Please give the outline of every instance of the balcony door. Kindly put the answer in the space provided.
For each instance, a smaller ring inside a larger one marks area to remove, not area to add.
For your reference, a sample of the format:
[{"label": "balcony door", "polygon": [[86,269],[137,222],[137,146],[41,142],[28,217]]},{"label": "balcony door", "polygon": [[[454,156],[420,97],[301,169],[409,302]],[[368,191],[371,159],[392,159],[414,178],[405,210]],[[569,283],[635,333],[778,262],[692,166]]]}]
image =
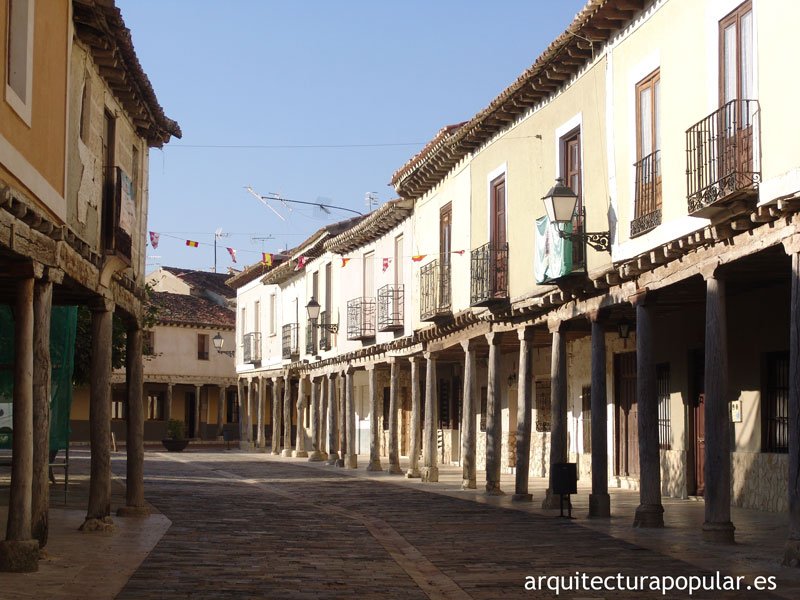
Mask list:
[{"label": "balcony door", "polygon": [[507,241],[506,216],[506,189],[505,174],[490,182],[490,251],[489,261],[491,278],[490,283],[492,287],[492,296],[504,296],[507,289],[507,255],[505,248]]},{"label": "balcony door", "polygon": [[[660,134],[659,127],[660,93],[660,71],[656,70],[636,85],[637,123],[637,145],[635,219],[642,219],[661,210]],[[651,226],[657,225],[651,217]]]},{"label": "balcony door", "polygon": [[102,153],[104,162],[103,177],[103,185],[101,241],[104,250],[109,251],[114,249],[114,231],[116,219],[115,192],[116,175],[114,171],[115,163],[115,145],[116,135],[115,118],[110,112],[104,111],[104,119],[102,141]]},{"label": "balcony door", "polygon": [[[580,129],[575,129],[561,139],[561,173],[566,185],[578,196],[573,223],[573,229],[576,233],[583,232],[584,227],[583,223],[584,213],[583,209],[582,184],[581,145]],[[572,255],[573,265],[582,266],[585,262],[584,242],[575,239],[572,243]]]},{"label": "balcony door", "polygon": [[440,209],[440,223],[439,238],[440,246],[439,250],[440,256],[439,262],[440,266],[438,282],[438,307],[448,307],[451,305],[450,298],[450,285],[452,241],[452,204],[448,203]]}]

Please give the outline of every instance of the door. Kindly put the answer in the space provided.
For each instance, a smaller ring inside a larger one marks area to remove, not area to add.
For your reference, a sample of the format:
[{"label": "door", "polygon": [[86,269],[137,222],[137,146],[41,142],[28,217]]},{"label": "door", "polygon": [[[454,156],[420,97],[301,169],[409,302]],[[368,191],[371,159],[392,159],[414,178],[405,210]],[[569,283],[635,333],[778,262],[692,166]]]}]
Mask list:
[{"label": "door", "polygon": [[630,352],[615,355],[615,469],[617,476],[639,477],[638,409],[636,391],[637,378],[636,373],[636,352]]},{"label": "door", "polygon": [[695,487],[697,496],[704,496],[704,476],[705,454],[705,440],[704,417],[705,412],[704,405],[704,394],[700,394],[694,407],[695,439]]},{"label": "door", "polygon": [[505,176],[503,175],[492,181],[490,185],[491,192],[490,223],[490,255],[489,259],[490,271],[490,281],[492,296],[497,297],[505,297],[507,289],[507,257],[506,246],[507,240],[506,217],[506,193]]},{"label": "door", "polygon": [[691,350],[689,354],[689,387],[688,391],[690,402],[688,409],[691,422],[687,432],[688,436],[687,445],[693,454],[692,458],[687,457],[690,473],[687,474],[687,493],[699,496],[704,496],[705,433],[704,422],[705,413],[704,406],[704,353],[703,348]]},{"label": "door", "polygon": [[439,250],[440,256],[439,261],[440,265],[439,278],[439,301],[436,306],[439,308],[449,308],[451,304],[450,283],[451,250],[452,222],[452,204],[448,203],[440,209],[440,229],[439,236],[440,246]]},{"label": "door", "polygon": [[402,413],[402,417],[401,421],[402,429],[400,437],[400,454],[403,456],[408,456],[410,448],[410,422],[411,410],[410,391],[408,387],[402,387],[400,390]]},{"label": "door", "polygon": [[195,416],[196,412],[195,399],[195,392],[186,392],[185,397],[185,420],[187,433],[187,437],[192,438],[197,437],[197,432],[195,432]]},{"label": "door", "polygon": [[[564,137],[561,142],[562,160],[562,173],[566,184],[577,196],[574,220],[574,232],[581,233],[584,229],[583,219],[582,186],[581,147],[580,130],[578,129]],[[585,261],[584,242],[575,239],[572,244],[572,259],[574,265],[583,265]]]}]

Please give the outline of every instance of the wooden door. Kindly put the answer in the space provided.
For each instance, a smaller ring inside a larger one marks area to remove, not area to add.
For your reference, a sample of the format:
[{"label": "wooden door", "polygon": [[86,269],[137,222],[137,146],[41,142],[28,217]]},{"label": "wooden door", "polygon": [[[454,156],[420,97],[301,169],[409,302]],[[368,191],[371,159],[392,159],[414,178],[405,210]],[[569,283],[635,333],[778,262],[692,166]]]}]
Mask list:
[{"label": "wooden door", "polygon": [[450,267],[451,263],[452,237],[452,203],[448,203],[440,209],[439,251],[440,255],[439,261],[440,267],[438,282],[438,301],[436,306],[440,308],[449,308],[451,304]]},{"label": "wooden door", "polygon": [[192,438],[197,437],[197,432],[195,432],[195,413],[196,409],[195,404],[195,392],[186,392],[185,397],[185,418],[187,437]]},{"label": "wooden door", "polygon": [[[577,196],[574,220],[574,232],[579,233],[584,231],[583,218],[582,181],[581,148],[581,141],[580,130],[576,130],[562,139],[562,152],[563,158],[562,171],[566,184]],[[579,240],[574,240],[572,250],[572,256],[573,264],[580,265],[584,263],[585,259],[584,243]]]},{"label": "wooden door", "polygon": [[704,476],[705,454],[705,439],[704,418],[705,414],[704,403],[704,394],[700,394],[694,407],[695,441],[695,446],[694,450],[695,458],[695,475],[696,495],[700,496],[704,496]]},{"label": "wooden door", "polygon": [[630,352],[615,355],[615,470],[617,475],[621,476],[638,477],[639,473],[638,412],[636,389],[637,380],[636,373],[636,352]]},{"label": "wooden door", "polygon": [[507,288],[507,254],[504,249],[507,242],[506,206],[506,194],[505,175],[491,181],[490,236],[490,255],[489,260],[492,291],[493,296],[505,297]]}]

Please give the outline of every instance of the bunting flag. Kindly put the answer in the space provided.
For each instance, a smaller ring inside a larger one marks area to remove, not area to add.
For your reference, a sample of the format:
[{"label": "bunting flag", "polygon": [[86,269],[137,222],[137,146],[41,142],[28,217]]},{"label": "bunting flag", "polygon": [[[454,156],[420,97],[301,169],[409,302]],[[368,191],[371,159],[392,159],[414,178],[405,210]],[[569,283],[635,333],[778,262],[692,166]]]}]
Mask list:
[{"label": "bunting flag", "polygon": [[340,265],[344,268],[351,259],[352,258],[348,258],[342,257],[342,265]]},{"label": "bunting flag", "polygon": [[298,271],[304,268],[307,260],[305,256],[299,256],[297,260],[297,264],[294,270]]},{"label": "bunting flag", "polygon": [[462,250],[453,251],[453,253],[460,255],[463,255],[465,252],[466,251],[462,249]]},{"label": "bunting flag", "polygon": [[412,257],[412,261],[416,262],[420,262],[422,260],[427,256],[423,254],[421,255],[413,255]]},{"label": "bunting flag", "polygon": [[195,247],[195,248],[199,246],[199,242],[190,240],[186,240],[185,245],[191,247]]},{"label": "bunting flag", "polygon": [[273,255],[270,253],[262,253],[262,264],[263,264],[268,267],[272,267],[273,261]]},{"label": "bunting flag", "polygon": [[153,249],[157,249],[160,237],[159,233],[151,231],[149,232],[150,242]]},{"label": "bunting flag", "polygon": [[236,251],[234,248],[228,247],[227,246],[227,250],[230,255],[233,262],[233,263],[237,263],[236,255]]},{"label": "bunting flag", "polygon": [[382,271],[385,272],[388,270],[391,260],[391,258],[384,257],[382,260]]}]

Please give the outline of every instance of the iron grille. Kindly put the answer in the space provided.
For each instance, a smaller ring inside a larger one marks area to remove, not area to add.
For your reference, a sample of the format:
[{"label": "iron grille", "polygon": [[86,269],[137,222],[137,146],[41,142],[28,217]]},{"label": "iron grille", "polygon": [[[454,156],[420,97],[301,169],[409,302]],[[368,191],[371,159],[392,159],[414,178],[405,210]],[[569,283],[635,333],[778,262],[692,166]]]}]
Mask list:
[{"label": "iron grille", "polygon": [[689,214],[702,214],[706,208],[720,200],[754,191],[761,179],[759,160],[760,145],[759,124],[760,107],[757,100],[736,99],[729,102],[687,130],[686,135],[687,169],[687,194]]},{"label": "iron grille", "polygon": [[252,332],[244,335],[243,338],[243,363],[256,363],[261,361],[261,332]]},{"label": "iron grille", "polygon": [[315,325],[315,323],[312,319],[307,322],[306,333],[306,354],[312,355],[316,354],[316,350],[318,341],[318,329]]},{"label": "iron grille", "polygon": [[299,338],[298,323],[290,323],[282,326],[282,359],[291,359],[292,355],[295,355],[299,354]]},{"label": "iron grille", "polygon": [[[319,350],[331,350],[331,333],[325,328],[319,328]],[[321,311],[319,318],[319,323],[322,325],[330,325],[330,317],[327,311]]]},{"label": "iron grille", "polygon": [[471,306],[479,306],[490,304],[508,299],[508,243],[498,244],[488,243],[476,249],[471,252]]},{"label": "iron grille", "polygon": [[377,298],[378,308],[378,331],[382,332],[387,331],[402,330],[404,318],[404,285],[387,284],[379,289]]},{"label": "iron grille", "polygon": [[443,316],[451,315],[451,291],[449,254],[441,259],[436,259],[423,266],[420,271],[420,318],[424,321],[434,320]]},{"label": "iron grille", "polygon": [[634,164],[636,172],[635,183],[635,197],[634,218],[631,222],[630,231],[631,238],[653,229],[661,224],[662,209],[660,150],[657,150]]},{"label": "iron grille", "polygon": [[348,301],[347,308],[347,326],[348,340],[360,340],[374,338],[376,333],[376,329],[375,298],[361,297]]},{"label": "iron grille", "polygon": [[789,441],[789,352],[776,352],[766,354],[766,368],[765,387],[763,395],[764,401],[762,405],[763,435],[763,452],[780,453],[788,453]]}]

